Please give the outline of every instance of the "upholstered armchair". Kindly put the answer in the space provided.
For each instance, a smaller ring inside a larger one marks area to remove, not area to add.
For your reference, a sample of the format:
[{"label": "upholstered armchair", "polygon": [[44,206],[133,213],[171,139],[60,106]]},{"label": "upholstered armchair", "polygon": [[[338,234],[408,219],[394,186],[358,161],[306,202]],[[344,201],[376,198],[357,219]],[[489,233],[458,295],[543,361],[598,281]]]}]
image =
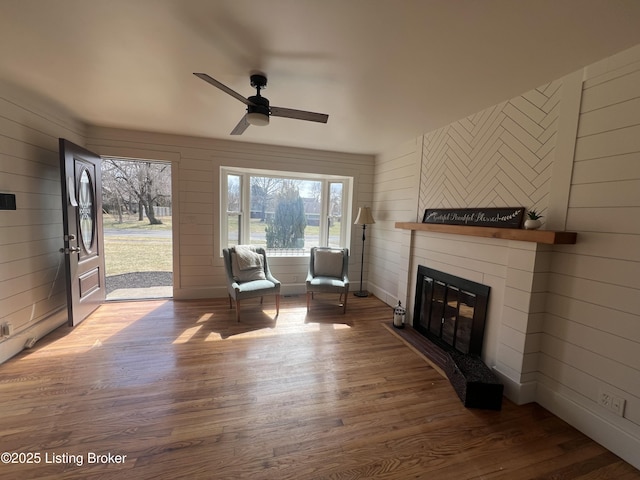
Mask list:
[{"label": "upholstered armchair", "polygon": [[232,301],[235,301],[236,311],[236,320],[240,321],[240,306],[242,300],[259,297],[261,305],[265,295],[275,295],[276,305],[276,317],[279,313],[281,283],[271,274],[264,248],[251,246],[237,246],[222,250],[227,277],[227,285],[229,297],[229,307],[233,308]]},{"label": "upholstered armchair", "polygon": [[343,315],[346,311],[349,288],[348,269],[349,253],[347,248],[341,249],[322,247],[312,247],[310,254],[310,262],[308,275],[306,281],[307,311],[310,311],[310,301],[313,299],[314,293],[340,293],[340,301],[344,295],[343,306]]}]

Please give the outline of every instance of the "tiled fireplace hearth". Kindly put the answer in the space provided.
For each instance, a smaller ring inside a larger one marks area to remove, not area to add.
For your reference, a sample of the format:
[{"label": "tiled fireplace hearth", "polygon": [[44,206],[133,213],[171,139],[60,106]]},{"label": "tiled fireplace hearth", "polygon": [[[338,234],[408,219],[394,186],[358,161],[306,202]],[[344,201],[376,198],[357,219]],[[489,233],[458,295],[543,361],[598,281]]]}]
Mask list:
[{"label": "tiled fireplace hearth", "polygon": [[[402,260],[407,264],[407,278],[406,289],[398,292],[400,297],[408,300],[408,312],[414,312],[417,271],[420,265],[425,266],[490,287],[491,292],[488,304],[481,358],[498,376],[504,384],[506,397],[518,404],[534,401],[539,345],[543,324],[550,258],[553,243],[575,243],[575,234],[571,232],[531,232],[503,229],[476,230],[481,227],[454,227],[439,225],[432,229],[428,225],[417,223],[397,223],[396,227],[407,231]],[[416,327],[416,321],[411,314],[409,321]],[[538,236],[532,240],[527,236],[531,233]],[[473,228],[480,236],[468,229]]]}]

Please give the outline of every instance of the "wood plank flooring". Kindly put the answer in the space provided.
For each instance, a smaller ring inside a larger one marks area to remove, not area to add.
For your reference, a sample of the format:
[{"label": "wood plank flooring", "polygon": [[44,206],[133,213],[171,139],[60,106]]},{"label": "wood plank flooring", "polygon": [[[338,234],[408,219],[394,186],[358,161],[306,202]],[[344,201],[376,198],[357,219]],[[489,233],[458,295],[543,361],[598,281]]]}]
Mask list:
[{"label": "wood plank flooring", "polygon": [[[246,302],[241,323],[237,323],[226,299],[203,301],[151,301],[105,304],[77,328],[62,327],[0,367],[0,452],[40,454],[40,463],[0,463],[0,477],[4,479],[329,479],[406,479],[410,478],[467,479],[640,479],[640,472],[537,405],[516,406],[505,399],[501,412],[465,409],[447,380],[383,324],[391,322],[392,310],[374,297],[350,299],[347,314],[343,315],[335,297],[319,295],[307,315],[304,297],[283,298],[279,317],[274,321],[275,306],[267,297],[263,306]],[[94,463],[98,459],[112,463]]]}]

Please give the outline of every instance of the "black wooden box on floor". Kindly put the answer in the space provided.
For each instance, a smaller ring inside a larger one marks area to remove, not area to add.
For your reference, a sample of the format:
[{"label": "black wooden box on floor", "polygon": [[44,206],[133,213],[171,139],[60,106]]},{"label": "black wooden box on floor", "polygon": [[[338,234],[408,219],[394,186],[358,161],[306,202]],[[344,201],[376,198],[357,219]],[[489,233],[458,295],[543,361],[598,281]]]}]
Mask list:
[{"label": "black wooden box on floor", "polygon": [[454,351],[447,351],[444,370],[452,385],[465,407],[495,410],[501,410],[502,405],[503,387],[496,375],[485,365],[479,357],[464,354]]}]

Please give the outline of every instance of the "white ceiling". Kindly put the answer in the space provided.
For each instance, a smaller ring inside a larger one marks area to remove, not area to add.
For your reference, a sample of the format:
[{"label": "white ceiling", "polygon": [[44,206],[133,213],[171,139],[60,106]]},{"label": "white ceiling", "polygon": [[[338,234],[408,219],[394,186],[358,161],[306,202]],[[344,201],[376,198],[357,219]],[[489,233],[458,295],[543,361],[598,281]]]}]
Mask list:
[{"label": "white ceiling", "polygon": [[[640,0],[0,0],[0,78],[58,103],[80,119],[96,125],[361,153],[376,153],[570,73],[583,66],[640,43]],[[250,127],[240,138],[227,135],[244,113],[245,105],[192,75],[203,71],[245,96],[254,95],[248,79],[251,70],[264,70],[270,81],[264,94],[274,105],[330,114],[328,125],[273,117],[268,127]]]}]

